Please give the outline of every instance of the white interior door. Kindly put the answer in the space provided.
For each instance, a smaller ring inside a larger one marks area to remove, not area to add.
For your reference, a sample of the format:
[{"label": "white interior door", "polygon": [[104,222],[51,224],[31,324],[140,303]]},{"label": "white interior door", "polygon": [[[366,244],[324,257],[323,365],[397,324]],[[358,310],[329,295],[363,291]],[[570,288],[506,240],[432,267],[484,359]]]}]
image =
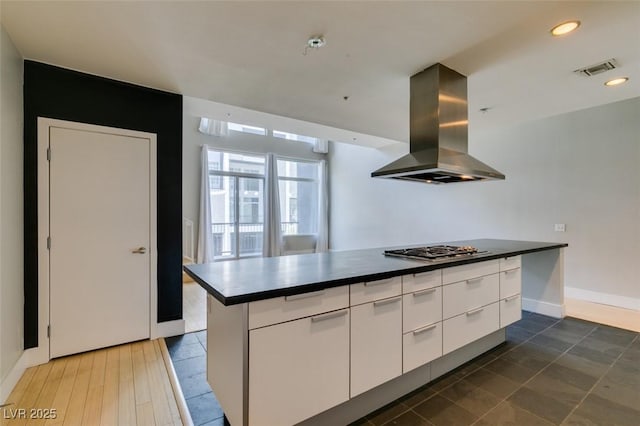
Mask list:
[{"label": "white interior door", "polygon": [[51,358],[142,339],[150,336],[150,177],[150,139],[82,130],[50,127],[49,213],[51,245],[50,250],[50,354]]}]

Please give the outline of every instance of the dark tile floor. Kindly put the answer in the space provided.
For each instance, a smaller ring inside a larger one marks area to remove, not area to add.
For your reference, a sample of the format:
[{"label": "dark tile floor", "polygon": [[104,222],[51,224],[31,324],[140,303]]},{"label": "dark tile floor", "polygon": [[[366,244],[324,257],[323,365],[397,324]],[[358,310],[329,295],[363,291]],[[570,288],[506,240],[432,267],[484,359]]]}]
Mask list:
[{"label": "dark tile floor", "polygon": [[[572,318],[560,320],[524,311],[522,319],[507,328],[507,341],[442,377],[355,422],[354,425],[560,425],[640,425],[640,334]],[[206,382],[205,373],[206,333],[200,332],[166,340],[195,425],[224,425],[222,411]]]},{"label": "dark tile floor", "polygon": [[190,413],[195,426],[223,426],[228,424],[225,420],[223,412],[206,380],[206,330],[165,339],[178,379]]}]

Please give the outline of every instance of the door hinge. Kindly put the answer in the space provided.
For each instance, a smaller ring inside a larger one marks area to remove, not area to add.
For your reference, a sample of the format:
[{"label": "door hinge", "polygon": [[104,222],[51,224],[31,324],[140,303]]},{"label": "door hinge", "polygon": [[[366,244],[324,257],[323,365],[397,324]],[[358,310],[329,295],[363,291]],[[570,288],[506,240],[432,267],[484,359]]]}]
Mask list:
[{"label": "door hinge", "polygon": [[46,152],[47,158],[48,159],[46,160],[51,161],[51,149],[49,148],[48,147]]},{"label": "door hinge", "polygon": [[51,238],[49,237],[47,237],[47,249],[51,249]]},{"label": "door hinge", "polygon": [[50,338],[51,332],[51,328],[49,324],[47,327],[47,337]]}]

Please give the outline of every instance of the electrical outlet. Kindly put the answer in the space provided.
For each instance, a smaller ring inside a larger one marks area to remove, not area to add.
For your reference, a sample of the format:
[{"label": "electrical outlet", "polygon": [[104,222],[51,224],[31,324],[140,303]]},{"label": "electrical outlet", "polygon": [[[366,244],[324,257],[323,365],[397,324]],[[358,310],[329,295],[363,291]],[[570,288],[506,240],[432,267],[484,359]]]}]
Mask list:
[{"label": "electrical outlet", "polygon": [[557,232],[565,232],[566,230],[566,225],[564,224],[555,224],[554,226],[554,230]]}]

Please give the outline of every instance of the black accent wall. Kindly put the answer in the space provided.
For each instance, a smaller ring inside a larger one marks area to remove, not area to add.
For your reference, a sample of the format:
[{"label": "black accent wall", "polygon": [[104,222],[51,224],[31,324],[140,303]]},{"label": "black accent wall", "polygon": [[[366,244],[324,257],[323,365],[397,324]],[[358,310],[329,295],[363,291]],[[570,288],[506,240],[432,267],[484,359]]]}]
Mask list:
[{"label": "black accent wall", "polygon": [[24,335],[25,349],[38,346],[37,220],[37,116],[148,132],[157,134],[157,250],[158,322],[182,319],[181,237],[182,161],[182,96],[65,69],[41,63],[25,60],[24,67],[24,201],[25,205],[24,254],[24,284],[25,300]]}]

